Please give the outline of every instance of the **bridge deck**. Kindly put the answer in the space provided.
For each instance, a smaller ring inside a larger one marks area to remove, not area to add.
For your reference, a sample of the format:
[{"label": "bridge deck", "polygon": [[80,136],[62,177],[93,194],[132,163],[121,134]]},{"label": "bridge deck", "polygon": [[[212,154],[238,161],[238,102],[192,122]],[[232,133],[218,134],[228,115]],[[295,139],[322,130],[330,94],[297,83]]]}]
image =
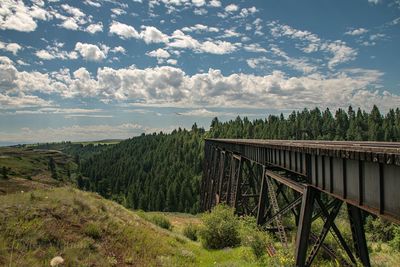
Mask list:
[{"label": "bridge deck", "polygon": [[274,148],[299,152],[304,152],[319,155],[334,156],[351,159],[362,160],[366,160],[370,159],[370,161],[379,162],[390,164],[400,165],[400,142],[382,142],[360,141],[328,141],[290,140],[276,140],[254,139],[205,139],[208,141],[229,144],[245,145],[250,146]]}]

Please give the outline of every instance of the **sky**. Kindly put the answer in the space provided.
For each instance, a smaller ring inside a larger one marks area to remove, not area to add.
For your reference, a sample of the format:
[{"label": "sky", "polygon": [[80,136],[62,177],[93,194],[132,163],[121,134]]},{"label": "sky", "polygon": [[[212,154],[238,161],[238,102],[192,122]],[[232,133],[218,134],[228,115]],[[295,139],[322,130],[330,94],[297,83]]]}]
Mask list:
[{"label": "sky", "polygon": [[400,0],[314,0],[300,1],[286,0],[230,1],[208,0],[88,0],[76,1],[38,0],[32,1],[0,0],[0,145],[22,143],[95,140],[111,138],[128,138],[143,133],[168,132],[178,127],[190,128],[194,122],[207,129],[213,117],[226,120],[247,116],[251,119],[308,108],[332,109],[346,108],[350,105],[369,111],[375,103],[383,113],[400,105]]}]

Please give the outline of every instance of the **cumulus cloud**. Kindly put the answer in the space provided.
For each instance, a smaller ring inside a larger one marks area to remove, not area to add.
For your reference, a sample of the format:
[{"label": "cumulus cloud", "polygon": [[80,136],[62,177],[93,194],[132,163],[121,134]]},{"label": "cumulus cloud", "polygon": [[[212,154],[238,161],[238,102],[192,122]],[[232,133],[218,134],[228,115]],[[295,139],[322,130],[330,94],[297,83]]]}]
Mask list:
[{"label": "cumulus cloud", "polygon": [[129,25],[125,24],[115,21],[113,21],[110,26],[110,33],[118,35],[120,38],[125,39],[136,38],[136,39],[140,38],[140,36],[138,32],[137,32],[135,28]]},{"label": "cumulus cloud", "polygon": [[203,52],[215,54],[227,54],[232,52],[237,49],[237,45],[229,42],[217,40],[218,41],[209,41],[201,42],[186,34],[179,30],[175,30],[171,37],[172,40],[167,45],[174,48],[182,48],[191,49],[197,52]]},{"label": "cumulus cloud", "polygon": [[198,33],[203,32],[219,32],[219,29],[215,27],[211,27],[201,24],[195,24],[194,26],[186,27],[182,28],[182,31],[187,32],[194,32]]},{"label": "cumulus cloud", "polygon": [[361,35],[368,32],[368,30],[364,28],[359,28],[351,30],[350,30],[344,33],[347,35],[351,35],[354,36]]},{"label": "cumulus cloud", "polygon": [[164,58],[169,58],[170,56],[170,54],[166,50],[159,48],[159,49],[151,51],[147,53],[146,54],[151,57]]},{"label": "cumulus cloud", "polygon": [[87,26],[86,31],[92,34],[95,34],[97,32],[102,32],[103,30],[103,26],[102,22],[98,22],[100,23],[91,24]]},{"label": "cumulus cloud", "polygon": [[387,109],[397,105],[400,100],[400,96],[384,91],[378,91],[381,72],[375,70],[357,69],[346,69],[330,75],[312,74],[296,77],[289,77],[278,71],[274,71],[270,74],[261,76],[241,73],[225,75],[219,70],[210,69],[208,72],[189,75],[179,68],[170,66],[166,66],[142,69],[134,67],[115,69],[107,67],[99,68],[96,74],[92,74],[83,67],[73,72],[67,69],[47,74],[36,72],[20,72],[12,64],[0,64],[0,88],[3,88],[3,96],[11,97],[11,92],[19,92],[20,94],[31,95],[36,93],[57,94],[63,97],[91,97],[105,102],[116,101],[126,101],[140,105],[151,106],[196,107],[234,107],[260,108],[267,107],[277,109],[283,109],[289,106],[294,109],[315,106],[335,108],[350,104],[368,109],[373,102],[383,109]]},{"label": "cumulus cloud", "polygon": [[31,9],[25,5],[22,0],[2,0],[0,7],[0,29],[5,30],[13,30],[25,32],[31,32],[35,30],[37,26],[37,24],[34,19],[46,19],[46,11],[44,15],[41,12],[41,8],[33,6]]},{"label": "cumulus cloud", "polygon": [[234,12],[238,11],[239,7],[237,5],[233,4],[230,4],[226,6],[225,9],[226,12]]},{"label": "cumulus cloud", "polygon": [[126,52],[125,48],[121,46],[117,46],[117,47],[112,48],[114,49],[109,50],[114,53],[120,53],[125,54]]},{"label": "cumulus cloud", "polygon": [[107,49],[101,49],[96,45],[85,43],[77,42],[75,46],[75,50],[80,53],[80,54],[85,60],[92,61],[100,61],[106,58],[107,54]]},{"label": "cumulus cloud", "polygon": [[71,30],[78,30],[79,28],[79,26],[73,18],[68,18],[62,22],[59,26],[66,29]]},{"label": "cumulus cloud", "polygon": [[156,28],[152,26],[143,26],[142,29],[143,29],[140,34],[140,36],[147,44],[152,43],[164,43],[168,42],[168,36]]},{"label": "cumulus cloud", "polygon": [[7,43],[0,41],[0,49],[5,50],[14,54],[15,56],[18,52],[18,51],[22,49],[22,47],[17,43]]},{"label": "cumulus cloud", "polygon": [[267,52],[267,50],[259,45],[260,44],[255,43],[254,44],[250,44],[245,46],[244,47],[245,50],[251,52]]},{"label": "cumulus cloud", "polygon": [[221,2],[218,0],[212,0],[209,2],[209,6],[214,7],[220,7],[221,6]]}]

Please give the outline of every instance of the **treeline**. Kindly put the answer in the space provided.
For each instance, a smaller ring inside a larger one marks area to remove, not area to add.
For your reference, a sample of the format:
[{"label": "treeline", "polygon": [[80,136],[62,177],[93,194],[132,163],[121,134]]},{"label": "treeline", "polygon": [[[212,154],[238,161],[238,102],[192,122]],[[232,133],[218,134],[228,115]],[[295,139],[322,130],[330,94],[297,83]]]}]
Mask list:
[{"label": "treeline", "polygon": [[259,119],[251,121],[246,118],[242,120],[239,116],[234,120],[226,122],[219,122],[218,118],[213,118],[208,136],[216,138],[244,138],[267,139],[300,140],[337,140],[360,141],[400,141],[400,109],[392,109],[383,116],[375,105],[369,113],[360,109],[356,111],[350,106],[347,111],[339,108],[334,114],[328,109],[322,111],[316,107],[314,110],[293,111],[286,119],[282,113],[280,116],[272,115],[268,116],[265,120]]},{"label": "treeline", "polygon": [[161,133],[141,136],[126,140],[104,151],[90,157],[81,163],[81,172],[89,179],[79,180],[79,186],[87,190],[97,191],[104,196],[116,200],[130,208],[148,210],[156,210],[190,212],[197,212],[199,204],[199,186],[202,172],[203,142],[205,137],[221,138],[291,139],[322,140],[357,140],[400,141],[400,109],[391,110],[383,116],[375,105],[370,113],[360,110],[355,111],[350,106],[347,111],[339,108],[334,114],[328,109],[321,111],[317,108],[312,110],[294,111],[288,117],[272,115],[265,119],[259,119],[251,121],[247,118],[237,117],[234,121],[220,122],[216,117],[212,120],[210,130],[206,132],[194,124],[191,130],[176,129],[170,134]]}]

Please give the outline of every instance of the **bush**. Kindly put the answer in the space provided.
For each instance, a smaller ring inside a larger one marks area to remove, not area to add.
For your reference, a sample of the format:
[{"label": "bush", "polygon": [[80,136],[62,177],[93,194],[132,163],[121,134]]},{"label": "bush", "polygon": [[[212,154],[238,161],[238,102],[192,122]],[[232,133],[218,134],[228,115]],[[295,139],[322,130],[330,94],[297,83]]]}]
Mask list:
[{"label": "bush", "polygon": [[400,251],[400,227],[397,226],[394,231],[394,237],[390,242],[391,247],[395,250],[398,251]]},{"label": "bush", "polygon": [[386,242],[392,240],[394,237],[394,231],[396,226],[394,224],[380,218],[375,219],[371,216],[369,216],[366,221],[365,228],[367,232],[371,234],[371,240],[377,242],[377,241],[381,241]]},{"label": "bush", "polygon": [[212,249],[219,249],[227,247],[234,247],[240,244],[239,226],[239,222],[238,218],[234,214],[234,209],[222,204],[214,207],[210,213],[206,213],[202,218],[204,226],[201,230],[200,233],[204,247]]},{"label": "bush", "polygon": [[241,244],[244,246],[249,246],[252,250],[253,254],[255,255],[257,259],[261,258],[265,253],[269,238],[268,233],[264,231],[260,230],[256,223],[256,218],[249,216],[247,216],[240,219],[240,230]]},{"label": "bush", "polygon": [[88,236],[94,239],[99,239],[101,236],[101,230],[98,224],[93,223],[89,223],[85,226],[84,231],[84,233]]},{"label": "bush", "polygon": [[197,241],[198,227],[195,225],[191,223],[187,224],[183,230],[183,234],[188,238],[193,241]]},{"label": "bush", "polygon": [[162,228],[169,230],[171,230],[172,227],[170,221],[163,215],[154,215],[149,218],[149,219],[151,222],[157,225]]}]

